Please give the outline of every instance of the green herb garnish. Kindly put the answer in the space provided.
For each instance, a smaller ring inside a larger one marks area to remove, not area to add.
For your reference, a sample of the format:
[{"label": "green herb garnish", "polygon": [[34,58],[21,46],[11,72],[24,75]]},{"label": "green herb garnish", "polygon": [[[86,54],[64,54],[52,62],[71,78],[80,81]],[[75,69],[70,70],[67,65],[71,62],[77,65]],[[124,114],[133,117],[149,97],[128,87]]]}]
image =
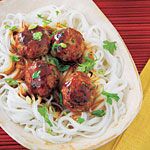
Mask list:
[{"label": "green herb garnish", "polygon": [[27,28],[30,30],[37,28],[38,25],[36,24],[32,24]]},{"label": "green herb garnish", "polygon": [[43,19],[45,18],[40,14],[37,14],[38,18]]},{"label": "green herb garnish", "polygon": [[98,72],[98,74],[104,75],[105,74],[105,70],[101,69],[99,69]]},{"label": "green herb garnish", "polygon": [[60,43],[59,45],[63,48],[67,48],[67,45],[64,43]]},{"label": "green herb garnish", "polygon": [[39,77],[41,72],[40,70],[38,71],[37,71],[32,74],[32,78],[35,79]]},{"label": "green herb garnish", "polygon": [[43,33],[42,35],[42,32],[36,32],[34,33],[33,34],[33,39],[36,40],[41,41]]},{"label": "green herb garnish", "polygon": [[63,99],[61,91],[59,94],[59,101],[62,106],[63,104]]},{"label": "green herb garnish", "polygon": [[70,68],[70,65],[59,65],[58,68],[59,71],[64,72]]},{"label": "green herb garnish", "polygon": [[106,51],[107,49],[112,55],[114,53],[117,48],[116,46],[116,42],[111,42],[107,40],[105,41],[103,41],[103,47]]},{"label": "green herb garnish", "polygon": [[59,13],[62,13],[58,10],[56,10],[56,15],[59,15]]},{"label": "green herb garnish", "polygon": [[57,51],[57,50],[60,45],[55,43],[52,45],[52,51]]},{"label": "green herb garnish", "polygon": [[51,56],[47,56],[46,59],[46,61],[50,64],[55,65],[57,68],[59,66],[59,62],[57,58],[56,60],[56,58]]},{"label": "green herb garnish", "polygon": [[82,124],[85,120],[84,118],[79,117],[77,120],[78,123]]},{"label": "green herb garnish", "polygon": [[46,26],[53,21],[50,19],[46,19],[48,18],[44,17],[40,14],[36,15],[41,19],[42,19],[42,22],[44,26]]},{"label": "green herb garnish", "polygon": [[10,57],[13,62],[17,62],[21,60],[20,59],[19,56],[13,55],[10,56]]},{"label": "green herb garnish", "polygon": [[45,122],[47,122],[49,125],[50,126],[52,127],[53,126],[50,120],[49,119],[48,110],[46,106],[41,106],[43,107],[39,107],[38,110],[38,111],[43,118],[44,118]]},{"label": "green herb garnish", "polygon": [[84,61],[81,65],[80,63],[77,69],[79,71],[87,73],[93,69],[96,63],[97,59],[95,60],[92,59],[88,57],[85,57],[85,63]]},{"label": "green herb garnish", "polygon": [[52,37],[59,31],[56,30],[52,32],[50,36],[51,37]]},{"label": "green herb garnish", "polygon": [[12,78],[6,78],[5,81],[8,85],[13,86],[17,86],[18,84],[17,80],[15,80]]},{"label": "green herb garnish", "polygon": [[63,43],[59,43],[59,44],[54,43],[52,46],[52,50],[55,51],[57,51],[58,47],[67,48],[67,44]]},{"label": "green herb garnish", "polygon": [[96,110],[92,112],[92,115],[94,115],[98,117],[102,117],[107,113],[103,110]]},{"label": "green herb garnish", "polygon": [[17,28],[17,26],[13,26],[5,25],[5,29],[10,29],[8,30],[15,31]]},{"label": "green herb garnish", "polygon": [[120,98],[119,98],[118,94],[114,93],[109,93],[105,91],[104,92],[103,90],[102,95],[106,96],[107,100],[105,101],[109,104],[112,105],[112,101],[113,99],[117,102],[118,102]]},{"label": "green herb garnish", "polygon": [[50,134],[52,133],[52,130],[51,129],[47,129],[47,133]]},{"label": "green herb garnish", "polygon": [[46,61],[50,64],[51,64],[55,65],[58,69],[59,71],[64,72],[70,68],[70,65],[64,65],[60,63],[58,59],[51,56],[47,56],[46,59]]}]

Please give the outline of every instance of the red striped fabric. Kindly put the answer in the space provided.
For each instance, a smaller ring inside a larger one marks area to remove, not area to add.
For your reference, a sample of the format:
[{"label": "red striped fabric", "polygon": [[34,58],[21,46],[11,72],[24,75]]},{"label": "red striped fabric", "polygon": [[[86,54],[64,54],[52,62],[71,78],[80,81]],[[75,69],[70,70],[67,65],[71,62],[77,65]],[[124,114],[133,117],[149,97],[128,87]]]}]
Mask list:
[{"label": "red striped fabric", "polygon": [[[147,61],[150,57],[150,1],[148,0],[98,0],[94,0],[95,2],[104,13],[118,30],[124,40],[132,55],[137,67],[140,73]],[[0,128],[0,150],[25,150],[25,148],[24,148],[18,144],[11,138]]]}]

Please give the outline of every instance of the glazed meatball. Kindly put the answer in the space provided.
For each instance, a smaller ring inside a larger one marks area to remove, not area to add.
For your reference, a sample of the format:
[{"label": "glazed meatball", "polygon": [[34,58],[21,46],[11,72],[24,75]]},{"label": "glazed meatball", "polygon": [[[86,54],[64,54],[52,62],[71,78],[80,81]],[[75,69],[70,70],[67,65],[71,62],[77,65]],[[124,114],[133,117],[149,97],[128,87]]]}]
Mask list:
[{"label": "glazed meatball", "polygon": [[15,45],[13,45],[14,52],[17,54],[26,58],[34,59],[39,57],[48,53],[50,45],[50,39],[48,31],[44,30],[44,28],[39,26],[35,27],[37,28],[31,29],[31,30],[26,27],[24,30],[24,31],[17,33],[14,35]]},{"label": "glazed meatball", "polygon": [[80,59],[84,52],[85,48],[84,40],[82,34],[79,32],[71,28],[66,28],[68,29],[63,29],[56,34],[52,39],[52,46],[51,53],[53,56],[58,58],[62,60],[63,61],[76,62]]},{"label": "glazed meatball", "polygon": [[45,97],[49,96],[50,92],[57,86],[59,79],[59,72],[56,68],[55,66],[48,64],[41,60],[37,60],[39,61],[35,61],[26,68],[25,75],[25,81],[28,87],[30,93],[39,95],[40,96]]},{"label": "glazed meatball", "polygon": [[88,111],[91,106],[93,103],[92,99],[93,95],[92,96],[93,87],[90,79],[85,73],[79,72],[75,72],[77,73],[74,73],[67,79],[65,83],[62,87],[62,90],[61,90],[63,98],[63,103],[65,107],[71,111],[76,112]]}]

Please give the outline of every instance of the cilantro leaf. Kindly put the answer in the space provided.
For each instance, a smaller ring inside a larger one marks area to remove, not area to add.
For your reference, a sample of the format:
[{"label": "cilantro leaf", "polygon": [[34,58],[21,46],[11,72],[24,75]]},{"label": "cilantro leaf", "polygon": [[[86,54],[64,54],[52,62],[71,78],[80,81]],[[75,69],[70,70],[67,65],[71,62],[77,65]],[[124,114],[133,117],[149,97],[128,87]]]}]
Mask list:
[{"label": "cilantro leaf", "polygon": [[5,81],[8,85],[13,86],[17,86],[18,84],[17,80],[15,80],[12,78],[6,78]]},{"label": "cilantro leaf", "polygon": [[105,101],[111,105],[112,105],[112,99],[116,101],[117,102],[118,102],[120,98],[119,98],[118,94],[114,93],[111,93],[104,91],[103,90],[102,95],[106,96],[107,100]]},{"label": "cilantro leaf", "polygon": [[17,62],[21,60],[20,59],[19,56],[13,55],[10,56],[10,57],[13,62]]},{"label": "cilantro leaf", "polygon": [[17,26],[13,26],[5,25],[5,29],[10,29],[8,30],[15,31],[17,28]]},{"label": "cilantro leaf", "polygon": [[80,63],[77,69],[79,71],[87,73],[93,69],[95,65],[97,60],[94,60],[88,57],[85,57],[85,63],[84,61],[81,65]]},{"label": "cilantro leaf", "polygon": [[70,65],[59,65],[59,69],[58,67],[59,71],[64,72],[70,68]]},{"label": "cilantro leaf", "polygon": [[56,59],[56,58],[51,56],[47,56],[46,59],[46,61],[50,64],[54,65],[58,68],[60,64],[59,63],[58,59]]},{"label": "cilantro leaf", "polygon": [[84,118],[79,117],[77,120],[78,123],[82,124],[85,120]]},{"label": "cilantro leaf", "polygon": [[60,104],[63,105],[63,100],[62,93],[60,91],[59,96]]},{"label": "cilantro leaf", "polygon": [[111,42],[107,40],[105,41],[103,41],[103,47],[106,51],[107,50],[112,54],[114,54],[115,50],[117,49],[116,44],[116,42]]},{"label": "cilantro leaf", "polygon": [[46,26],[50,23],[53,21],[51,19],[47,19],[47,18],[42,16],[41,14],[37,14],[38,18],[42,19],[42,22],[44,26]]},{"label": "cilantro leaf", "polygon": [[92,115],[94,115],[98,117],[102,117],[107,113],[103,110],[96,110],[92,112]]},{"label": "cilantro leaf", "polygon": [[62,13],[58,10],[55,11],[57,16],[60,14],[58,13]]},{"label": "cilantro leaf", "polygon": [[52,127],[53,126],[50,120],[49,121],[48,110],[46,107],[47,106],[41,106],[43,107],[39,107],[38,110],[38,111],[43,118],[44,118],[45,122],[47,122],[49,125],[50,126]]},{"label": "cilantro leaf", "polygon": [[112,99],[109,97],[108,96],[106,102],[111,105],[112,105]]},{"label": "cilantro leaf", "polygon": [[39,77],[41,72],[40,70],[38,71],[37,71],[32,74],[32,78],[35,79]]},{"label": "cilantro leaf", "polygon": [[56,66],[60,72],[64,72],[70,68],[70,65],[66,65],[60,64],[60,63],[58,59],[51,56],[47,56],[46,59],[46,61],[50,64],[52,64]]},{"label": "cilantro leaf", "polygon": [[36,24],[32,24],[27,28],[30,30],[37,28],[38,25]]}]

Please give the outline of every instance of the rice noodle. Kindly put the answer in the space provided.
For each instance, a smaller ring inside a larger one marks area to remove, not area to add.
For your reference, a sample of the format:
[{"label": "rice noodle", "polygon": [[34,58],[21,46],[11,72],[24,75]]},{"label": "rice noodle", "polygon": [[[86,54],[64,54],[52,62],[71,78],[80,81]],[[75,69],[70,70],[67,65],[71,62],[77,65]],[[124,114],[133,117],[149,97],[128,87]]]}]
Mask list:
[{"label": "rice noodle", "polygon": [[[119,95],[120,99],[118,103],[114,101],[112,105],[110,105],[105,101],[100,104],[99,108],[106,107],[106,115],[102,117],[92,117],[86,112],[82,112],[81,116],[85,121],[81,124],[80,124],[72,118],[73,113],[68,113],[66,116],[62,115],[57,119],[55,120],[53,114],[49,112],[49,119],[53,126],[51,127],[45,122],[43,118],[38,111],[38,107],[39,101],[37,100],[31,104],[28,104],[23,98],[18,95],[18,88],[12,88],[4,82],[4,78],[14,77],[14,73],[8,76],[1,73],[4,77],[3,79],[0,79],[0,85],[4,85],[0,89],[0,104],[14,122],[19,124],[24,127],[25,131],[30,132],[35,136],[40,138],[45,141],[56,143],[64,143],[70,141],[77,136],[81,136],[89,138],[92,138],[100,136],[104,136],[104,134],[110,126],[115,126],[118,122],[120,118],[124,115],[126,111],[126,107],[123,101],[124,91],[127,86],[127,82],[122,78],[123,66],[123,60],[119,56],[110,54],[109,52],[103,50],[103,41],[110,38],[104,26],[96,25],[90,25],[87,21],[85,17],[81,13],[74,10],[68,10],[63,6],[59,8],[55,6],[49,6],[36,10],[31,13],[26,15],[22,14],[7,14],[5,21],[4,19],[0,28],[0,72],[2,72],[9,67],[10,63],[9,55],[10,45],[10,35],[9,30],[4,28],[5,24],[6,25],[21,27],[23,22],[30,23],[37,23],[38,25],[42,25],[42,20],[36,16],[40,14],[47,17],[47,19],[52,19],[52,21],[49,25],[53,27],[59,22],[62,23],[66,22],[68,26],[74,28],[82,33],[87,43],[90,43],[92,49],[96,50],[95,54],[98,59],[97,63],[95,66],[95,70],[104,69],[105,73],[104,75],[100,75],[99,83],[106,91],[111,92],[117,93]],[[51,103],[53,97],[51,97],[49,104]],[[59,11],[59,14],[56,14],[56,11]],[[106,66],[104,62],[108,62]],[[48,130],[52,131],[49,134]],[[73,128],[69,128],[70,125]]]}]

